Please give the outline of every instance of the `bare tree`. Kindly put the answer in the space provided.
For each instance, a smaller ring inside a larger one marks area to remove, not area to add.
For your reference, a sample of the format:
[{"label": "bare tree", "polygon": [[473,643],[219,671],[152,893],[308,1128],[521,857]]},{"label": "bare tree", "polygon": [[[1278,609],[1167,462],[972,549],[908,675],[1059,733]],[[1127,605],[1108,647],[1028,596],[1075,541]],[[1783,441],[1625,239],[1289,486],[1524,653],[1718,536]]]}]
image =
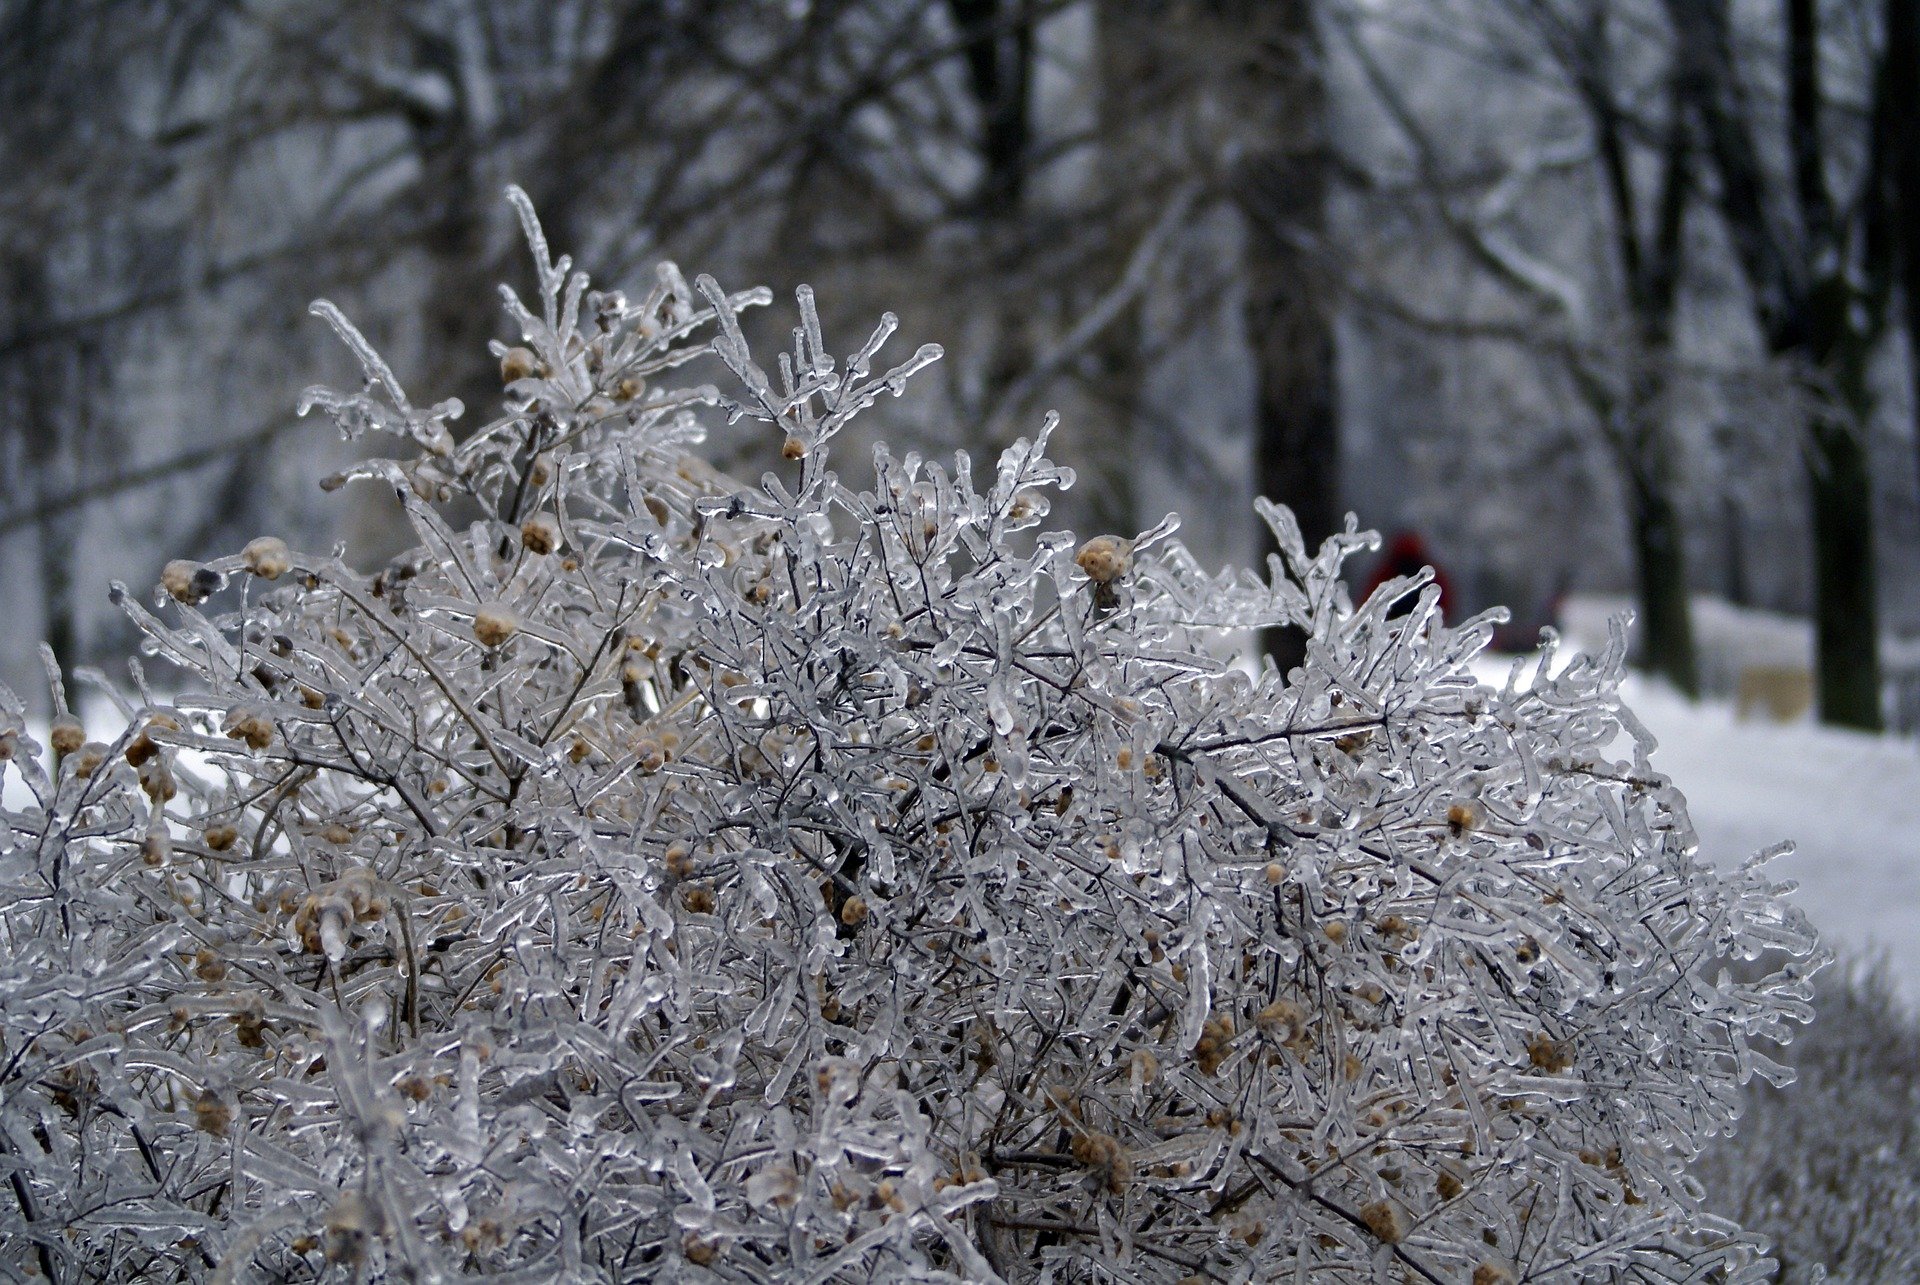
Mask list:
[{"label": "bare tree", "polygon": [[[1309,543],[1324,539],[1340,528],[1343,516],[1334,330],[1340,295],[1327,229],[1327,205],[1333,170],[1327,135],[1328,109],[1317,4],[1312,0],[1209,0],[1206,35],[1221,69],[1218,107],[1236,125],[1226,137],[1225,183],[1245,226],[1245,323],[1258,371],[1254,431],[1254,472],[1257,491],[1293,510]],[[1271,633],[1263,643],[1284,673],[1304,659],[1304,638],[1284,631]]]},{"label": "bare tree", "polygon": [[[1479,44],[1449,51],[1510,91],[1525,92],[1538,110],[1509,112],[1498,155],[1446,144],[1447,121],[1417,104],[1361,12],[1346,13],[1339,26],[1371,92],[1410,156],[1404,173],[1372,176],[1375,202],[1408,208],[1428,245],[1449,246],[1467,273],[1490,287],[1491,302],[1469,312],[1437,311],[1417,298],[1422,277],[1398,263],[1363,287],[1363,304],[1443,341],[1504,344],[1531,355],[1571,390],[1621,484],[1641,632],[1641,663],[1690,694],[1698,687],[1690,611],[1677,404],[1684,373],[1675,318],[1686,282],[1694,150],[1680,105],[1678,66],[1662,46],[1657,14],[1612,0],[1532,0],[1524,6],[1467,7],[1420,25],[1394,24],[1389,31],[1414,51],[1463,40],[1455,23],[1467,24]],[[1492,118],[1481,102],[1455,99],[1456,109],[1484,123]]]},{"label": "bare tree", "polygon": [[[1620,20],[1609,0],[1580,0],[1571,6],[1533,0],[1528,11],[1586,116],[1608,219],[1607,270],[1621,317],[1613,351],[1596,361],[1591,348],[1569,348],[1567,369],[1600,426],[1625,487],[1647,667],[1690,695],[1698,691],[1672,415],[1675,315],[1684,273],[1693,150],[1681,103],[1681,77],[1671,66],[1657,92],[1665,110],[1665,121],[1641,119],[1622,85]],[[1652,181],[1637,177],[1636,151],[1653,151]],[[1651,147],[1635,147],[1635,135],[1650,141]]]},{"label": "bare tree", "polygon": [[[1847,120],[1830,108],[1828,79],[1834,17],[1813,0],[1784,0],[1777,41],[1784,105],[1779,113],[1762,111],[1726,0],[1667,0],[1684,62],[1688,100],[1718,177],[1717,201],[1749,289],[1756,321],[1769,350],[1794,367],[1807,393],[1807,479],[1812,502],[1818,695],[1824,720],[1867,729],[1882,726],[1873,494],[1868,432],[1877,404],[1868,369],[1889,325],[1895,261],[1895,210],[1880,176],[1894,164],[1890,110],[1912,69],[1851,67],[1870,103]],[[1891,45],[1883,39],[1875,57],[1884,63]],[[1778,120],[1777,136],[1765,136],[1768,123]]]}]

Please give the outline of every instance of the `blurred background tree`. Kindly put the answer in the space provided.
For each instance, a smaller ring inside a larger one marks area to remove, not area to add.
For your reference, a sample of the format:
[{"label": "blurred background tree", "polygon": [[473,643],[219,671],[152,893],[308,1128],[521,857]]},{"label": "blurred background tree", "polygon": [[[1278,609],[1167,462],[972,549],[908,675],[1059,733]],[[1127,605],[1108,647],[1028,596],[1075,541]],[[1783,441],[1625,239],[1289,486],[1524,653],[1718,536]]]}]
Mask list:
[{"label": "blurred background tree", "polygon": [[1511,602],[1525,640],[1568,590],[1629,595],[1638,609],[1641,662],[1688,692],[1726,682],[1699,654],[1692,608],[1701,593],[1812,620],[1826,718],[1876,727],[1920,619],[1913,342],[1920,159],[1914,107],[1920,0],[795,0],[0,0],[0,137],[11,166],[0,209],[0,574],[10,591],[3,678],[31,687],[29,640],[45,635],[67,660],[107,660],[129,647],[100,591],[108,575],[148,583],[166,555],[212,553],[266,530],[377,561],[395,538],[386,496],[323,504],[303,479],[347,449],[292,415],[297,388],[340,369],[303,302],[324,293],[368,322],[411,386],[464,399],[474,424],[497,393],[478,354],[496,333],[461,305],[515,266],[499,189],[523,184],[561,247],[617,281],[666,256],[734,283],[814,281],[844,319],[889,306],[951,357],[897,412],[892,432],[923,450],[992,449],[1061,410],[1056,450],[1082,471],[1065,523],[1126,533],[1178,508],[1195,548],[1224,561],[1260,552],[1243,500],[1256,488],[1291,505],[1312,537],[1344,521],[1416,533],[1449,576],[1450,611]]}]

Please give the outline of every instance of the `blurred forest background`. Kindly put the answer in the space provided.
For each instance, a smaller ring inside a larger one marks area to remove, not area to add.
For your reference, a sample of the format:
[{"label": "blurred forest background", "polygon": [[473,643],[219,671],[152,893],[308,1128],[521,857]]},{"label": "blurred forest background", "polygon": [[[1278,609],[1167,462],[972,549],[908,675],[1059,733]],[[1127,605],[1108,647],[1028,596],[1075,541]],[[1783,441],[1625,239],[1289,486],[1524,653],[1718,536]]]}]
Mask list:
[{"label": "blurred forest background", "polygon": [[[1920,0],[0,0],[0,659],[0,680],[37,690],[32,642],[44,636],[69,663],[109,661],[131,645],[104,592],[110,577],[149,586],[168,556],[207,556],[268,532],[373,562],[395,551],[391,497],[313,486],[349,449],[293,410],[300,387],[349,379],[349,358],[304,308],[319,295],[340,303],[422,397],[461,396],[479,424],[500,395],[486,341],[505,334],[492,284],[529,276],[502,185],[530,191],[556,244],[607,286],[638,284],[662,257],[742,286],[813,284],[843,344],[884,308],[949,353],[888,416],[901,447],[991,452],[1061,410],[1056,453],[1083,476],[1060,520],[1080,530],[1138,531],[1173,509],[1205,561],[1257,558],[1256,490],[1292,505],[1311,537],[1343,521],[1417,535],[1447,578],[1450,614],[1506,602],[1527,642],[1569,592],[1622,594],[1636,604],[1641,662],[1688,692],[1738,681],[1702,655],[1700,620],[1803,619],[1822,716],[1856,727],[1920,721],[1920,472],[1913,344],[1920,308]],[[769,443],[722,435],[717,462],[752,478],[775,463]]]}]

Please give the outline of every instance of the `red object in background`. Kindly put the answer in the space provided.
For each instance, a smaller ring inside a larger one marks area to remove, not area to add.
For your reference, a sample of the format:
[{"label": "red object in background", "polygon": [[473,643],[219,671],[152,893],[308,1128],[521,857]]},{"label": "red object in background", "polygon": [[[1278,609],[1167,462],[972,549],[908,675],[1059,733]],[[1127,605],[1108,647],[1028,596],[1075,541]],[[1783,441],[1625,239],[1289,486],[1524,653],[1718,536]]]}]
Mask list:
[{"label": "red object in background", "polygon": [[[1362,603],[1391,578],[1414,575],[1423,567],[1433,568],[1433,581],[1440,589],[1440,607],[1443,619],[1449,614],[1453,596],[1448,578],[1434,559],[1425,541],[1416,532],[1404,531],[1396,534],[1390,539],[1358,599]],[[1412,599],[1405,599],[1391,614],[1397,616],[1411,609]]]}]

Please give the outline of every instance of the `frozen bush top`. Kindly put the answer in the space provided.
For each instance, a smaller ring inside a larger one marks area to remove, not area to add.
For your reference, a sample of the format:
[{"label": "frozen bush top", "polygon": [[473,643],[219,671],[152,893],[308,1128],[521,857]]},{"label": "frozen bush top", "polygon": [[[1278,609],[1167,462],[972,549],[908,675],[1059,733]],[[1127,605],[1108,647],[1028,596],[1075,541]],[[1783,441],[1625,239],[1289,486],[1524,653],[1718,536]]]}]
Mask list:
[{"label": "frozen bush top", "polygon": [[[1072,484],[1038,439],[1015,443],[987,473],[876,452],[873,488],[854,489],[828,468],[829,439],[939,350],[875,374],[892,317],[844,363],[829,358],[807,290],[792,348],[770,376],[751,357],[736,314],[768,300],[663,268],[644,299],[587,293],[516,194],[540,277],[535,310],[505,292],[523,344],[499,346],[505,414],[459,441],[452,401],[423,409],[338,311],[315,305],[361,358],[366,387],[306,394],[346,431],[395,434],[410,453],[353,469],[400,496],[420,546],[373,576],[267,538],[218,563],[170,565],[152,612],[116,588],[180,695],[163,702],[136,671],[127,732],[108,745],[60,721],[51,774],[8,695],[3,750],[36,802],[7,815],[0,902],[0,1263],[65,1281],[174,1278],[911,1280],[1341,1280],[1751,1279],[1760,1255],[1738,1229],[1702,1216],[1683,1166],[1769,1064],[1749,1043],[1805,1016],[1814,941],[1755,862],[1723,876],[1699,859],[1683,803],[1615,694],[1623,647],[1551,673],[1549,648],[1496,691],[1468,673],[1494,618],[1445,628],[1421,579],[1393,582],[1356,609],[1338,579],[1343,558],[1373,538],[1350,530],[1311,552],[1285,509],[1262,507],[1281,547],[1266,575],[1203,573],[1170,531],[1081,539],[1043,529],[1050,491]],[[763,420],[786,475],[743,486],[693,455],[702,411]],[[1282,625],[1306,631],[1307,664],[1288,676],[1221,660],[1227,631]],[[709,352],[733,374],[731,395],[677,377]],[[1772,951],[1775,970],[1729,981],[1727,965]]]}]

